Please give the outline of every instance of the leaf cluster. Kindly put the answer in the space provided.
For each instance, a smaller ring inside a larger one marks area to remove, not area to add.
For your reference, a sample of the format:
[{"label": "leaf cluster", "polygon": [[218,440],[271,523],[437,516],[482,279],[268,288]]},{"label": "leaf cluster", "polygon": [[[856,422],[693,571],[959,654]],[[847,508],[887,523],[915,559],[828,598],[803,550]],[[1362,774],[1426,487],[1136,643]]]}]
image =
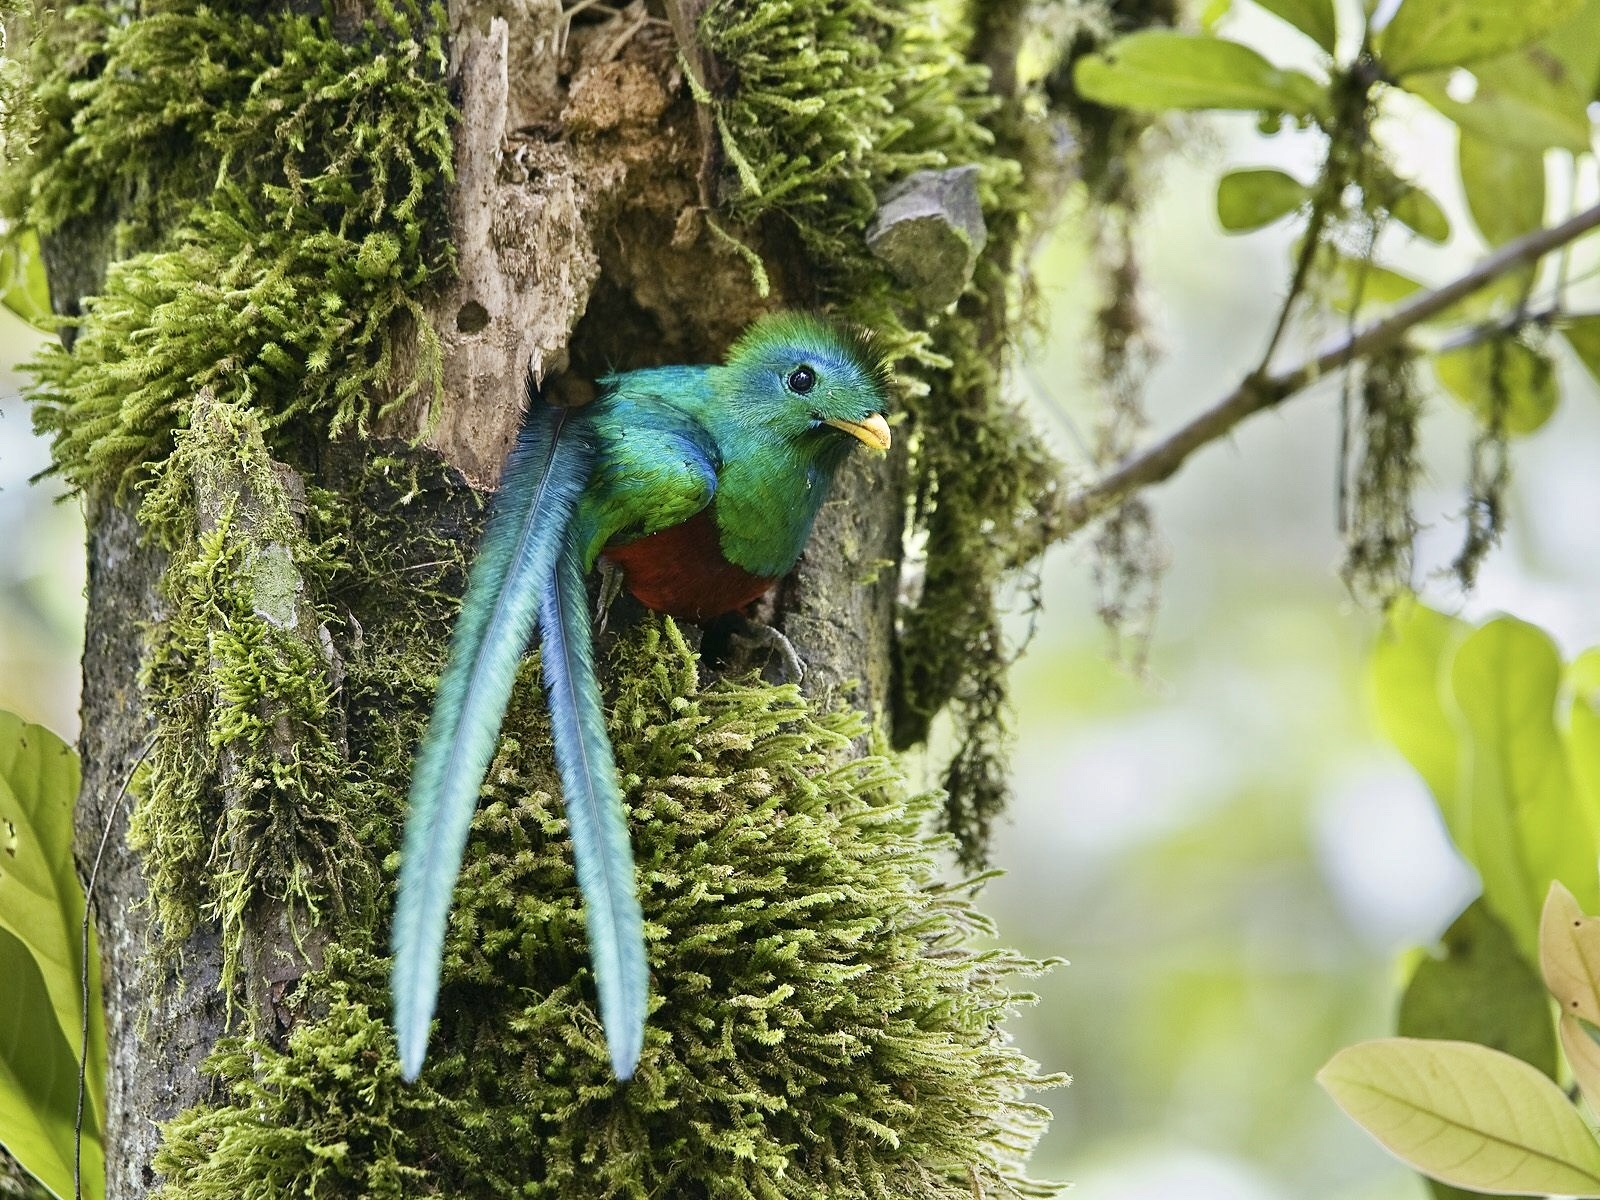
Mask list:
[{"label": "leaf cluster", "polygon": [[86,901],[73,867],[73,810],[80,784],[77,754],[49,731],[0,711],[0,979],[5,979],[5,1004],[0,1007],[0,1145],[57,1197],[73,1194],[78,1065],[84,1023],[88,1029],[82,1145],[82,1177],[86,1195],[103,1195],[106,1045],[97,946],[89,940],[88,1013],[82,1013],[83,964],[80,935]]},{"label": "leaf cluster", "polygon": [[[1458,1188],[1499,1195],[1588,1196],[1600,1195],[1600,1142],[1565,1091],[1555,1081],[1554,1044],[1550,1040],[1547,1066],[1475,1041],[1406,1037],[1371,1041],[1341,1050],[1320,1072],[1317,1079],[1340,1106],[1392,1152],[1428,1175],[1440,1200],[1459,1196]],[[1572,894],[1555,881],[1544,904],[1540,930],[1540,965],[1549,994],[1537,998],[1536,1012],[1547,1022],[1550,995],[1560,1002],[1560,1041],[1575,1084],[1592,1107],[1600,1098],[1600,952],[1600,920],[1585,914]]]},{"label": "leaf cluster", "polygon": [[[1445,933],[1440,951],[1415,965],[1399,1007],[1399,1041],[1369,1043],[1340,1052],[1318,1077],[1343,1108],[1394,1152],[1435,1179],[1442,1200],[1457,1186],[1496,1194],[1600,1193],[1600,1149],[1557,1085],[1564,1063],[1591,1102],[1600,1097],[1600,1013],[1594,964],[1600,963],[1600,923],[1582,914],[1600,906],[1600,704],[1600,652],[1592,650],[1565,664],[1547,633],[1514,618],[1498,617],[1476,628],[1409,600],[1394,605],[1371,663],[1376,710],[1382,729],[1424,778],[1455,846],[1479,873],[1483,893]],[[1560,1056],[1552,1020],[1552,994],[1560,1001]]]}]

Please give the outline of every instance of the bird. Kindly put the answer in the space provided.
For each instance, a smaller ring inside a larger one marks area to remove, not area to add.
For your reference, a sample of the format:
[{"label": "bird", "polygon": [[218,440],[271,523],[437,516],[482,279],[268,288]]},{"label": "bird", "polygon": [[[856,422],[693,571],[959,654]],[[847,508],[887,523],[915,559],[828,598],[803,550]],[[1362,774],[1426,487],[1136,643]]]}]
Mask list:
[{"label": "bird", "polygon": [[522,658],[536,633],[600,1016],[613,1073],[620,1082],[632,1078],[642,1052],[648,1004],[648,966],[626,812],[594,668],[586,575],[603,559],[644,607],[697,623],[744,608],[765,593],[799,558],[837,470],[857,444],[882,455],[892,445],[886,406],[892,374],[868,333],[807,312],[780,311],[757,318],[733,343],[721,364],[643,368],[601,377],[594,399],[578,408],[550,405],[530,381],[528,409],[506,464],[469,577],[426,731],[414,759],[391,932],[393,1017],[403,1079],[420,1075],[438,995],[444,936],[472,818]]}]

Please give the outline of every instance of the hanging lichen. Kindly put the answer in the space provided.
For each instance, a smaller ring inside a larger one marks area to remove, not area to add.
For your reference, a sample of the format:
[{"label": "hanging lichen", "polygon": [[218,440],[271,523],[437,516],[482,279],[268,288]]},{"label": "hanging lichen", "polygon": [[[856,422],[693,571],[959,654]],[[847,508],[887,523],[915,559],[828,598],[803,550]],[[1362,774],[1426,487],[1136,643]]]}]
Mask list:
[{"label": "hanging lichen", "polygon": [[1421,474],[1419,429],[1424,400],[1414,378],[1414,354],[1402,346],[1374,356],[1364,367],[1360,380],[1359,445],[1343,523],[1346,531],[1346,559],[1341,573],[1354,595],[1385,605],[1412,588],[1413,545],[1419,524],[1414,513],[1414,491]]},{"label": "hanging lichen", "polygon": [[1512,337],[1500,337],[1486,345],[1487,370],[1484,381],[1485,401],[1470,452],[1463,545],[1450,567],[1464,589],[1473,587],[1483,559],[1500,540],[1505,520],[1505,496],[1511,482],[1508,423],[1514,404],[1549,388],[1553,368],[1547,357],[1532,352]]}]

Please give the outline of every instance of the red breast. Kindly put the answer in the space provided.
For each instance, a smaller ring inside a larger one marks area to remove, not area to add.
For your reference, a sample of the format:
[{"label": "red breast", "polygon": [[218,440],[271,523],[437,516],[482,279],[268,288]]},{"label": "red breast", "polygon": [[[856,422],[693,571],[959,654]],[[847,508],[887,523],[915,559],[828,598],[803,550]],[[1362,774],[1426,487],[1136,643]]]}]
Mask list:
[{"label": "red breast", "polygon": [[683,523],[630,542],[606,547],[602,555],[622,569],[627,588],[645,607],[682,619],[699,622],[741,608],[758,598],[774,584],[775,578],[758,576],[728,561],[722,553],[719,535],[708,508]]}]

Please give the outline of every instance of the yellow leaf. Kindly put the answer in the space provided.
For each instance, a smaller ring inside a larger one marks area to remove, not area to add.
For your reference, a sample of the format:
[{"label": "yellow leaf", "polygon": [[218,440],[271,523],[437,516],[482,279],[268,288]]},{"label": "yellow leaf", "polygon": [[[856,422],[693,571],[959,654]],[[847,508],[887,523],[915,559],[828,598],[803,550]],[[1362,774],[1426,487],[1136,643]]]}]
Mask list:
[{"label": "yellow leaf", "polygon": [[1564,1013],[1560,1019],[1560,1037],[1564,1052],[1575,1079],[1592,1107],[1600,1107],[1600,1047],[1578,1019]]},{"label": "yellow leaf", "polygon": [[1430,1177],[1459,1187],[1505,1195],[1600,1196],[1600,1146],[1561,1089],[1537,1069],[1509,1055],[1473,1043],[1396,1038],[1361,1043],[1338,1052],[1316,1077],[1342,1109],[1396,1156]]},{"label": "yellow leaf", "polygon": [[1600,919],[1583,914],[1576,898],[1560,881],[1552,881],[1541,915],[1539,934],[1540,966],[1546,985],[1557,1000],[1563,1013],[1580,1017],[1594,1024],[1600,1024]]}]

